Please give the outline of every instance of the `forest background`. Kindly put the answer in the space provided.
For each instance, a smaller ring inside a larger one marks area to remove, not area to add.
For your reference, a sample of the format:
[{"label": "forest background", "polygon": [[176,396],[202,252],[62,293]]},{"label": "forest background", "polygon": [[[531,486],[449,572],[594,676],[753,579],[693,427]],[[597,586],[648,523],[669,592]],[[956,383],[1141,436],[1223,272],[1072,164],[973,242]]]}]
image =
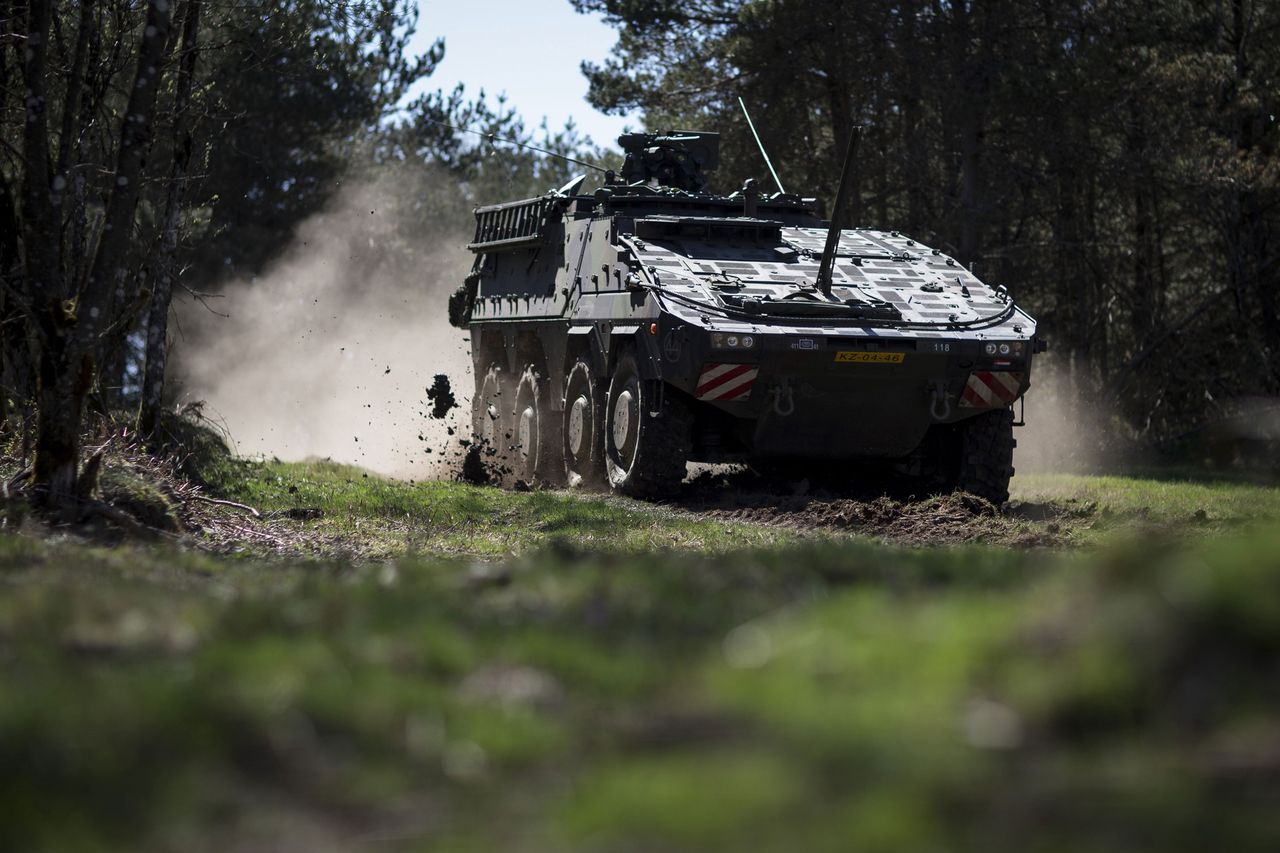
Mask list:
[{"label": "forest background", "polygon": [[[1225,422],[1255,426],[1280,392],[1280,127],[1280,3],[1255,1],[1057,2],[1046,0],[866,0],[569,0],[579,11],[601,15],[620,35],[611,59],[585,68],[592,103],[604,111],[642,113],[646,128],[716,129],[724,136],[716,189],[731,192],[748,176],[767,186],[767,171],[737,106],[743,97],[787,189],[830,199],[851,127],[863,127],[849,217],[861,226],[900,230],[953,254],[992,284],[1006,285],[1042,324],[1073,409],[1107,413],[1100,435],[1175,450]],[[414,203],[351,253],[356,284],[380,269],[420,270],[445,236],[464,232],[476,204],[540,194],[572,177],[573,164],[499,141],[512,140],[596,163],[613,158],[574,129],[530,128],[512,104],[461,88],[407,99],[443,57],[443,41],[417,57],[408,50],[418,13],[406,0],[257,2],[94,0],[59,2],[10,3],[0,23],[0,425],[34,459],[33,480],[55,503],[83,491],[81,435],[88,419],[131,412],[146,435],[178,396],[167,355],[178,336],[170,321],[176,303],[196,301],[217,311],[217,292],[229,282],[253,282],[297,237],[300,227],[354,182],[396,187]]]}]

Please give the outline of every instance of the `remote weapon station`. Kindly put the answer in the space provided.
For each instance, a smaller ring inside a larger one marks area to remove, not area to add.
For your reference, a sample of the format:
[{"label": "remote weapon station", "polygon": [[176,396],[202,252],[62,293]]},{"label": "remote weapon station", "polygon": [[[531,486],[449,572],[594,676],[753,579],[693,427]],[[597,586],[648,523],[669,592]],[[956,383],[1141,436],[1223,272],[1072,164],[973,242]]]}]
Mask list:
[{"label": "remote weapon station", "polygon": [[844,463],[889,462],[937,490],[966,490],[999,504],[1007,499],[1014,443],[1012,406],[1026,392],[1037,344],[1035,320],[1015,305],[1005,289],[987,286],[952,258],[896,232],[844,229],[838,218],[856,144],[850,144],[831,223],[818,217],[816,200],[780,192],[764,195],[751,182],[727,197],[706,191],[706,173],[718,163],[718,134],[696,132],[630,133],[619,138],[626,162],[593,195],[580,194],[585,177],[542,197],[477,208],[472,270],[450,301],[450,322],[469,331],[476,383],[472,407],[475,442],[511,480],[597,485],[635,496],[659,497],[677,490],[689,461],[740,462],[802,474],[842,470]]}]

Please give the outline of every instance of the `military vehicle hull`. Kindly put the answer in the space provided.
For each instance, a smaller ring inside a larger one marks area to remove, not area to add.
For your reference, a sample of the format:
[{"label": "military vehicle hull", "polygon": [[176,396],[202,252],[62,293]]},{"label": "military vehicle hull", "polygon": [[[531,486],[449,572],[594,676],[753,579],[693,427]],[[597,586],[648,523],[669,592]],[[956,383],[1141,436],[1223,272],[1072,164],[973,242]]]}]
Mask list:
[{"label": "military vehicle hull", "polygon": [[989,287],[953,259],[898,233],[859,229],[841,230],[830,259],[831,279],[824,289],[815,285],[828,233],[809,200],[750,192],[724,197],[649,183],[611,183],[591,197],[566,192],[478,210],[473,273],[451,302],[451,320],[470,330],[475,373],[474,430],[485,454],[511,479],[605,485],[635,495],[666,495],[678,486],[686,461],[788,462],[817,471],[838,461],[887,460],[929,478],[939,488],[966,488],[998,502],[1005,499],[1012,468],[1012,407],[1029,388],[1037,324],[1001,290]]}]

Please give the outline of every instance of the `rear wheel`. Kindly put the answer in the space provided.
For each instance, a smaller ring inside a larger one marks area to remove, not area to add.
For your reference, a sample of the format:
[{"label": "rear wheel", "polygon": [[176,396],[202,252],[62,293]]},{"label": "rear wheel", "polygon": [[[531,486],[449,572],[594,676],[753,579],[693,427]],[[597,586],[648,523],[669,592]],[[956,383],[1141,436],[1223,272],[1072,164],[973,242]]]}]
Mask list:
[{"label": "rear wheel", "polygon": [[509,467],[511,421],[509,410],[510,389],[505,370],[500,366],[492,364],[478,381],[472,404],[472,426],[473,440],[477,446],[478,456],[489,476],[499,478]]},{"label": "rear wheel", "polygon": [[686,463],[692,447],[692,416],[686,404],[672,391],[663,394],[659,380],[641,380],[634,355],[626,352],[619,359],[612,376],[606,405],[604,429],[605,462],[608,479],[614,490],[637,497],[667,497],[677,492],[686,472]]},{"label": "rear wheel", "polygon": [[1012,463],[1015,441],[1013,435],[1013,413],[1011,409],[996,409],[945,427],[934,427],[927,439],[928,473],[935,484],[945,491],[963,491],[982,497],[998,507],[1009,499],[1008,485],[1014,472]]},{"label": "rear wheel", "polygon": [[602,443],[603,433],[603,402],[600,387],[589,364],[583,360],[574,364],[567,378],[562,426],[564,468],[569,486],[576,487],[598,488],[605,483]]},{"label": "rear wheel", "polygon": [[509,461],[513,477],[530,485],[543,482],[558,484],[562,478],[562,468],[558,430],[559,419],[550,411],[540,374],[530,365],[525,368],[517,384],[512,419],[512,432]]}]

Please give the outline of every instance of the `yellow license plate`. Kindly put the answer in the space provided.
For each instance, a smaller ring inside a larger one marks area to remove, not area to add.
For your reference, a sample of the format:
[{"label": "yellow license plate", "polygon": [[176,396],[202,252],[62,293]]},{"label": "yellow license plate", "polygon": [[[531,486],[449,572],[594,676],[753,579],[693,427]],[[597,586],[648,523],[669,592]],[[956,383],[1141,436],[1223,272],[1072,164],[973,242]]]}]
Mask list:
[{"label": "yellow license plate", "polygon": [[903,362],[905,354],[901,352],[864,352],[840,351],[835,354],[835,361],[839,363],[864,363],[895,364]]}]

